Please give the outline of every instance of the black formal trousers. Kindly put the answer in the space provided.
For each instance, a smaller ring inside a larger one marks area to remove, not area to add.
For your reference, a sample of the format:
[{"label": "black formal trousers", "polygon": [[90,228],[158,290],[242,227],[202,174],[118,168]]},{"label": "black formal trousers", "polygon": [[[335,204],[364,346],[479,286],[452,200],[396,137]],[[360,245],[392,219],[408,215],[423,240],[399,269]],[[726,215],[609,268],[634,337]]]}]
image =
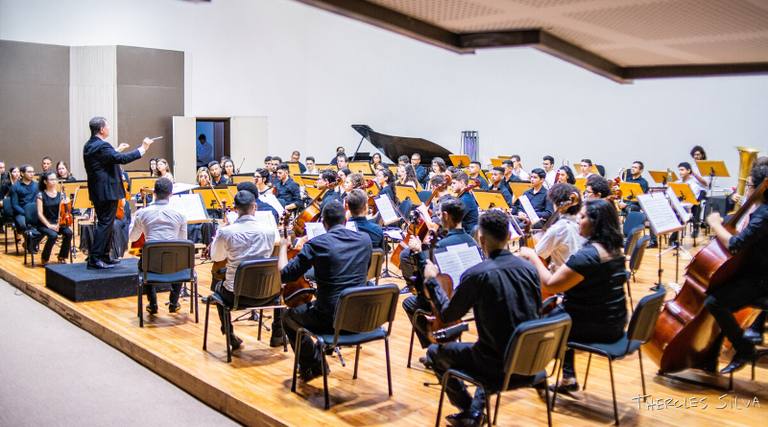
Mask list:
[{"label": "black formal trousers", "polygon": [[109,200],[105,201],[93,202],[95,213],[97,217],[97,222],[94,233],[94,240],[89,252],[88,263],[92,265],[101,260],[109,260],[109,251],[112,245],[114,231],[113,226],[116,216],[118,204],[118,200]]},{"label": "black formal trousers", "polygon": [[[762,273],[756,273],[741,276],[728,283],[723,284],[709,291],[704,303],[707,309],[717,322],[723,333],[729,340],[737,351],[748,352],[754,348],[754,344],[749,340],[744,338],[744,332],[735,318],[733,313],[749,306],[753,302],[768,296],[768,278]],[[719,347],[714,351],[719,351]]]},{"label": "black formal trousers", "polygon": [[63,235],[61,248],[57,258],[64,259],[68,258],[73,234],[72,230],[69,227],[65,226],[60,227],[58,233],[50,228],[41,225],[37,228],[39,232],[47,237],[41,257],[43,261],[49,261],[53,247],[57,240],[59,234]]},{"label": "black formal trousers", "polygon": [[[334,334],[333,317],[321,315],[313,306],[315,302],[314,301],[295,308],[291,308],[285,311],[282,319],[283,327],[292,348],[295,353],[297,348],[296,337],[297,331],[301,328],[305,328],[316,334]],[[299,363],[302,370],[306,370],[311,369],[315,372],[322,372],[323,350],[322,346],[316,344],[309,336],[303,335],[301,342],[301,351]]]}]

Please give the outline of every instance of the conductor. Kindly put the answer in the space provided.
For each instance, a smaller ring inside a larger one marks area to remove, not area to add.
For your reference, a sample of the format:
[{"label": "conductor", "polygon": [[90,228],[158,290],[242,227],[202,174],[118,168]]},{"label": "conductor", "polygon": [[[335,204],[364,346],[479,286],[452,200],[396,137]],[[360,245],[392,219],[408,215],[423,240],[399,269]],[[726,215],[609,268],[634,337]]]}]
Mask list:
[{"label": "conductor", "polygon": [[102,269],[113,268],[120,260],[110,260],[109,251],[112,244],[113,234],[113,223],[116,217],[118,206],[118,201],[126,197],[121,171],[119,165],[129,163],[142,157],[153,141],[146,137],[139,148],[126,154],[121,153],[130,146],[122,142],[117,149],[103,139],[110,137],[110,129],[106,119],[102,117],[94,117],[89,123],[91,138],[86,142],[83,152],[84,164],[87,175],[90,200],[93,204],[98,221],[94,233],[94,240],[89,253],[87,264],[87,269]]}]

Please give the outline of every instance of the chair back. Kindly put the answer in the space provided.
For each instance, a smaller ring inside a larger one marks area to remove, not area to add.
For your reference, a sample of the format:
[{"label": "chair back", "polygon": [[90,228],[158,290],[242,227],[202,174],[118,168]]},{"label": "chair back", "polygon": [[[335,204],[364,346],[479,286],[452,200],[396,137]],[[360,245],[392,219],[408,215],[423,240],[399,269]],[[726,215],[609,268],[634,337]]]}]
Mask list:
[{"label": "chair back", "polygon": [[532,320],[521,323],[514,331],[507,348],[505,356],[505,376],[503,390],[507,390],[511,374],[527,376],[535,375],[545,370],[550,361],[563,358],[566,348],[566,344],[572,323],[571,319],[567,312],[556,316]]},{"label": "chair back", "polygon": [[395,316],[399,294],[399,288],[394,283],[375,287],[354,287],[345,289],[340,295],[334,318],[334,327],[335,331],[334,346],[341,331],[353,333],[365,333],[373,331],[388,322],[387,337],[391,333],[392,325]]},{"label": "chair back", "polygon": [[237,268],[234,281],[234,300],[233,311],[238,309],[239,300],[241,296],[252,299],[265,299],[279,296],[281,289],[281,279],[277,265],[278,261],[277,258],[269,258],[244,261]]},{"label": "chair back", "polygon": [[639,225],[644,225],[645,217],[644,213],[640,212],[629,212],[626,217],[623,226],[622,230],[625,238],[629,238],[633,229]]},{"label": "chair back", "polygon": [[642,260],[647,246],[651,236],[644,236],[636,242],[630,258],[630,271],[638,271],[641,265]]},{"label": "chair back", "polygon": [[424,190],[418,192],[418,196],[421,202],[424,203],[432,196],[432,191]]},{"label": "chair back", "polygon": [[385,254],[383,250],[379,248],[375,248],[372,253],[372,257],[368,271],[367,280],[375,280],[376,285],[378,285],[379,278],[384,260]]},{"label": "chair back", "polygon": [[645,227],[643,225],[639,225],[632,229],[628,238],[626,238],[624,248],[624,256],[631,256],[636,243],[639,238],[643,235]]},{"label": "chair back", "polygon": [[650,340],[661,312],[664,300],[667,290],[665,286],[661,285],[659,290],[655,293],[647,296],[640,300],[633,314],[628,327],[627,334],[628,342],[636,341],[644,344]]},{"label": "chair back", "polygon": [[142,271],[146,273],[165,274],[174,274],[189,269],[190,271],[190,280],[193,280],[194,270],[194,257],[195,253],[194,242],[187,240],[166,241],[164,240],[147,240],[142,248]]},{"label": "chair back", "polygon": [[37,227],[39,223],[37,208],[37,202],[27,203],[24,208],[25,212],[25,219],[26,225],[28,229],[33,229]]},{"label": "chair back", "polygon": [[409,217],[411,209],[413,205],[413,203],[410,199],[406,199],[401,202],[399,206],[400,213],[407,219]]},{"label": "chair back", "polygon": [[11,197],[9,196],[10,197],[5,197],[3,200],[3,217],[6,219],[11,219],[14,217],[13,212]]}]

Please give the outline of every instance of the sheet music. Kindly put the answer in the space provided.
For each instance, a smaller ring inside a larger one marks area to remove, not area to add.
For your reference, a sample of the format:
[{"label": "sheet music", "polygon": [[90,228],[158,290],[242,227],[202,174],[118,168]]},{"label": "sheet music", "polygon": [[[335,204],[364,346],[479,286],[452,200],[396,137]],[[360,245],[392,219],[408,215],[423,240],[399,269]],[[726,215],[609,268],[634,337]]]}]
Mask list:
[{"label": "sheet music", "polygon": [[274,216],[271,212],[265,211],[254,211],[253,215],[255,220],[260,223],[266,225],[274,230],[276,242],[280,242],[280,235],[278,227]]},{"label": "sheet music", "polygon": [[384,230],[383,233],[387,236],[394,240],[401,241],[402,241],[404,237],[401,231],[396,229],[391,229],[387,230]]},{"label": "sheet music", "polygon": [[395,210],[390,199],[387,194],[383,194],[373,199],[377,207],[379,212],[382,216],[383,222],[388,225],[397,221],[400,219]]},{"label": "sheet music", "polygon": [[664,234],[684,228],[683,227],[671,206],[664,193],[658,192],[638,195],[637,199],[640,204],[642,209],[649,221],[653,230],[657,234]]},{"label": "sheet music", "polygon": [[[466,245],[455,245],[459,247],[434,253],[435,259],[441,272],[450,276],[453,282],[454,289],[459,287],[461,275],[470,268],[482,262],[477,246],[470,246]],[[450,245],[448,248],[452,248]]]},{"label": "sheet music", "polygon": [[522,237],[520,232],[518,230],[516,223],[515,224],[513,220],[508,223],[509,233],[509,241],[514,241],[518,240]]},{"label": "sheet music", "polygon": [[169,206],[173,209],[185,216],[187,222],[204,221],[210,220],[203,204],[203,200],[201,194],[183,194],[181,195],[171,196],[169,200]]},{"label": "sheet music", "polygon": [[541,221],[541,219],[536,212],[531,203],[529,199],[526,195],[522,195],[519,199],[524,209],[526,214],[530,220],[532,225],[537,223]]},{"label": "sheet music", "polygon": [[680,201],[671,188],[667,187],[666,192],[668,198],[679,217],[683,223],[687,223],[691,216]]},{"label": "sheet music", "polygon": [[276,197],[272,192],[268,192],[259,196],[259,200],[263,202],[268,204],[276,210],[278,214],[278,217],[282,216],[284,212],[284,208]]},{"label": "sheet music", "polygon": [[178,182],[177,182],[173,184],[172,194],[184,193],[183,192],[191,190],[193,188],[197,188],[200,186],[197,184],[193,184]]},{"label": "sheet music", "polygon": [[227,221],[230,225],[231,224],[237,220],[239,216],[237,212],[235,211],[227,211],[226,215]]},{"label": "sheet music", "polygon": [[[324,234],[327,232],[323,226],[322,222],[306,222],[305,225],[305,232],[309,241],[316,237]],[[347,221],[345,224],[345,228],[351,231],[359,232],[358,228],[356,223],[352,221]]]}]

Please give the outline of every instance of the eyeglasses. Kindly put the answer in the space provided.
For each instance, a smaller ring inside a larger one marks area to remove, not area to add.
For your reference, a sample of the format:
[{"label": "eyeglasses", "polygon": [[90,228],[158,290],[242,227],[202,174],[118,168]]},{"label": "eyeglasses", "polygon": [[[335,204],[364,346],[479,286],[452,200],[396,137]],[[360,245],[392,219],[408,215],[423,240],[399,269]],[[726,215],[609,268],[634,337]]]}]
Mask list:
[{"label": "eyeglasses", "polygon": [[746,188],[757,188],[757,186],[753,184],[746,184]]},{"label": "eyeglasses", "polygon": [[586,190],[583,193],[583,195],[588,196],[586,195],[595,194],[592,191]]}]

